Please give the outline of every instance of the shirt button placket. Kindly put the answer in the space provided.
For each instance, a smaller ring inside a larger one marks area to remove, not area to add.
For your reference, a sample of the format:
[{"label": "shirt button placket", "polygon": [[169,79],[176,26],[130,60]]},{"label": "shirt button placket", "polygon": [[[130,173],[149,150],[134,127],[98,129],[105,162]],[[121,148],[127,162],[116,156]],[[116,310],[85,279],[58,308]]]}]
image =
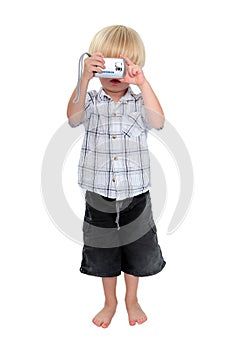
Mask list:
[{"label": "shirt button placket", "polygon": [[[113,185],[117,184],[116,183],[115,172],[115,166],[114,168],[114,172],[112,180]],[[111,114],[112,117],[116,117],[117,116],[116,112],[113,111]],[[114,140],[118,137],[116,135],[112,135],[112,139]],[[115,161],[119,158],[116,156],[114,156],[113,159]]]}]

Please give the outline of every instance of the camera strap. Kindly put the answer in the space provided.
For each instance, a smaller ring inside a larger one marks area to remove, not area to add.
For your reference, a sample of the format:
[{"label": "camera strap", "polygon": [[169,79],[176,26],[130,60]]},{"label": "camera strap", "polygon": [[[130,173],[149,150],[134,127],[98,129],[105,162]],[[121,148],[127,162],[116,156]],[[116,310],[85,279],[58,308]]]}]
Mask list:
[{"label": "camera strap", "polygon": [[73,101],[74,104],[78,103],[80,94],[80,81],[82,76],[83,68],[83,62],[85,55],[89,56],[90,58],[91,56],[90,54],[86,52],[87,53],[82,54],[79,60],[78,67],[78,78],[76,88],[76,96]]}]

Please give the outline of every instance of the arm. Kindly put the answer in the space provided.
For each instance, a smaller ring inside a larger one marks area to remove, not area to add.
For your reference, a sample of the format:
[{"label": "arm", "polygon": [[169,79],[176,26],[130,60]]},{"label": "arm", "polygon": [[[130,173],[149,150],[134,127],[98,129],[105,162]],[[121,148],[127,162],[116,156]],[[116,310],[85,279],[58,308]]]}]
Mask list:
[{"label": "arm", "polygon": [[69,119],[70,125],[73,126],[83,121],[85,113],[84,112],[86,97],[87,90],[89,81],[85,79],[82,78],[80,84],[80,94],[78,103],[73,103],[73,101],[76,95],[76,88],[74,91],[69,101],[67,109],[67,116]]},{"label": "arm", "polygon": [[163,111],[158,99],[153,90],[150,84],[146,79],[143,72],[141,67],[133,64],[126,56],[120,56],[126,59],[125,60],[127,65],[127,73],[125,78],[121,80],[130,84],[134,84],[138,86],[142,94],[148,123],[154,128],[159,129],[163,128],[165,119]]},{"label": "arm", "polygon": [[87,90],[89,82],[93,77],[95,72],[101,73],[102,71],[100,67],[105,68],[104,65],[103,55],[101,53],[97,53],[89,57],[84,60],[84,68],[82,76],[80,83],[80,88],[79,99],[78,103],[72,103],[76,95],[76,88],[73,92],[68,104],[67,111],[67,116],[69,120],[71,126],[75,126],[83,121],[85,114],[85,106]]},{"label": "arm", "polygon": [[164,114],[158,99],[151,87],[151,86],[147,80],[145,78],[145,82],[143,84],[139,85],[144,101],[144,102],[147,118],[148,123],[154,128],[159,129],[163,128],[165,119]]}]

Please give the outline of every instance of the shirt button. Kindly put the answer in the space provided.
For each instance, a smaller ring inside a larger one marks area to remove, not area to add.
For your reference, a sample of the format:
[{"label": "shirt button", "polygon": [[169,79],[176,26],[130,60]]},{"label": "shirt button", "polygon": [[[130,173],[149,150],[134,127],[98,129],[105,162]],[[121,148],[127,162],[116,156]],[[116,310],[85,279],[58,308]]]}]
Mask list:
[{"label": "shirt button", "polygon": [[118,157],[116,156],[115,155],[114,160],[118,160]]},{"label": "shirt button", "polygon": [[112,116],[116,116],[116,113],[112,113]]},{"label": "shirt button", "polygon": [[116,136],[114,135],[111,137],[114,139],[116,139]]},{"label": "shirt button", "polygon": [[113,177],[112,181],[115,182],[115,179]]}]

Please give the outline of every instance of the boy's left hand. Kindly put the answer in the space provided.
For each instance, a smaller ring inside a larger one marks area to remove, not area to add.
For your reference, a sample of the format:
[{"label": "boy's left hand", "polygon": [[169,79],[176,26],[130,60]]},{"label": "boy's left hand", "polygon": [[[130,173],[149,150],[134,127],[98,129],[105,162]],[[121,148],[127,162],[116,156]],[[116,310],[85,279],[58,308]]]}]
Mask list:
[{"label": "boy's left hand", "polygon": [[126,74],[124,78],[122,79],[118,79],[122,82],[130,84],[141,85],[145,82],[145,79],[143,71],[141,66],[135,65],[128,57],[121,55],[120,56],[120,57],[125,59],[126,65]]}]

